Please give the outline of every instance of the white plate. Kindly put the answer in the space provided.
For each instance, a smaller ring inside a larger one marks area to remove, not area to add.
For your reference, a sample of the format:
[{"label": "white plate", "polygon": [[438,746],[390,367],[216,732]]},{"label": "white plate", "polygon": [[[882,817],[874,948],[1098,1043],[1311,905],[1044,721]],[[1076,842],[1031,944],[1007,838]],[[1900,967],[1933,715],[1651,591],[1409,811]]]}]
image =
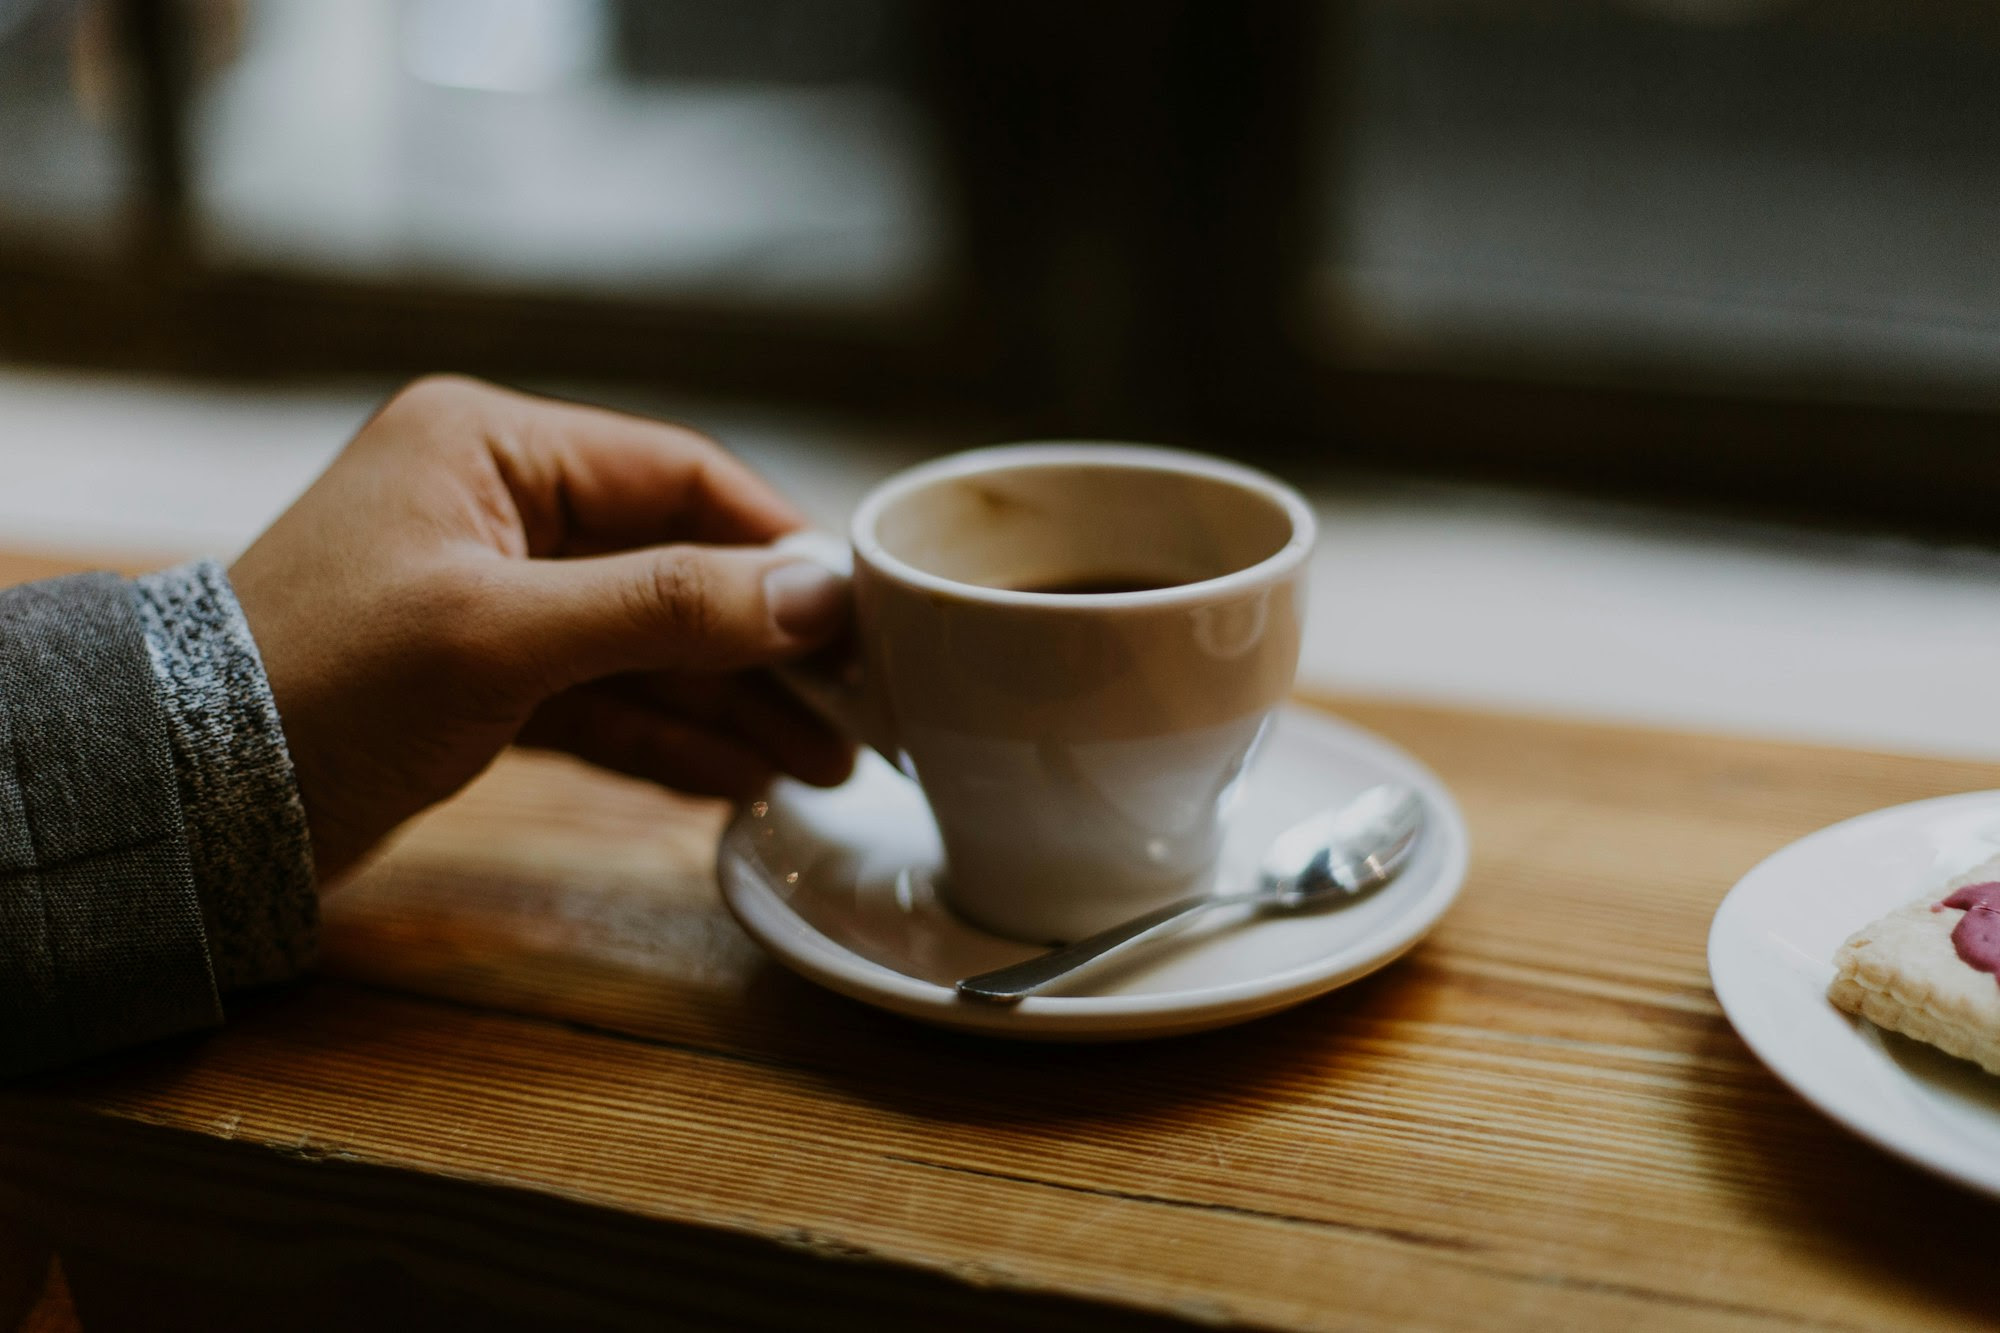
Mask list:
[{"label": "white plate", "polygon": [[1897,1155],[1987,1193],[2000,1197],[2000,1080],[1963,1061],[1845,1014],[1825,999],[1837,948],[1855,930],[2000,851],[2000,792],[1980,792],[1934,799],[1876,811],[1823,829],[1773,854],[1737,884],[1714,914],[1708,948],[1711,979],[1724,1011],[1746,1043],[1782,1080],[1832,1118]]},{"label": "white plate", "polygon": [[1044,1039],[1097,1040],[1162,1036],[1220,1026],[1276,1011],[1357,979],[1402,955],[1429,931],[1457,895],[1466,867],[1468,840],[1462,816],[1444,785],[1407,754],[1366,732],[1316,712],[1282,709],[1244,781],[1222,854],[1219,884],[1247,883],[1273,835],[1311,813],[1387,780],[1410,784],[1427,797],[1429,818],[1423,841],[1397,880],[1369,897],[1325,911],[1250,919],[1242,909],[1214,911],[1175,936],[1079,975],[1062,994],[1038,995],[1007,1007],[960,999],[951,988],[956,979],[1032,956],[1038,948],[981,933],[943,908],[931,888],[942,861],[935,827],[916,787],[874,754],[865,754],[852,780],[831,792],[780,781],[765,801],[740,810],[723,837],[717,865],[726,904],[748,932],[785,965],[840,993],[926,1022],[1007,1036]]}]

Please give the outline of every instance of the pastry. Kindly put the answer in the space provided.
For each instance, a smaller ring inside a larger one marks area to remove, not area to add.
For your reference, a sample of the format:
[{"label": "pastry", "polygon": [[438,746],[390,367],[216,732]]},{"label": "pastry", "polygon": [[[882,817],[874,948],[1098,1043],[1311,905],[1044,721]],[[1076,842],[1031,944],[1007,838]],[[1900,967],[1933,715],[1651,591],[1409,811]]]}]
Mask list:
[{"label": "pastry", "polygon": [[1893,911],[1855,933],[1839,949],[1829,997],[1838,1008],[1977,1063],[2000,1076],[2000,856],[1947,883],[1943,889]]}]

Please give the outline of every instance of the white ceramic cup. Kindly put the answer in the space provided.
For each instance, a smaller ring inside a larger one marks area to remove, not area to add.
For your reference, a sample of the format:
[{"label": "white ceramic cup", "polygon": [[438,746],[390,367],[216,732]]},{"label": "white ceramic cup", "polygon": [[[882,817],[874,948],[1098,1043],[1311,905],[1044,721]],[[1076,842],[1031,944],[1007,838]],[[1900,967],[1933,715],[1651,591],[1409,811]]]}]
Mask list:
[{"label": "white ceramic cup", "polygon": [[[1096,443],[1039,443],[988,448],[945,458],[896,475],[864,498],[851,523],[851,560],[858,650],[850,679],[837,691],[807,682],[803,690],[919,782],[942,835],[948,866],[939,888],[948,904],[976,926],[1035,943],[1075,939],[1203,887],[1214,868],[1228,801],[1274,708],[1287,696],[1296,670],[1314,517],[1297,492],[1260,472],[1206,456],[1160,448]],[[1130,591],[1046,591],[1079,582],[1156,584]],[[834,563],[809,537],[789,546]]]}]

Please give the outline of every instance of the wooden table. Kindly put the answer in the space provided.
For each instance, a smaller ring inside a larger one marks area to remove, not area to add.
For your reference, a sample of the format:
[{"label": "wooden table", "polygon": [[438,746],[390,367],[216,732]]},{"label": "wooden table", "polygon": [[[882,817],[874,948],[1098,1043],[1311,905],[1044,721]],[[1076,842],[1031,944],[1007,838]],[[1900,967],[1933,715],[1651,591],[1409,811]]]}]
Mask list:
[{"label": "wooden table", "polygon": [[1765,1073],[1721,1019],[1704,971],[1705,926],[1721,894],[1760,857],[1813,828],[1876,806],[2000,783],[2000,767],[1505,717],[1353,699],[1320,701],[1421,755],[1461,794],[1475,839],[1464,898],[1427,944],[1383,974],[1294,1011],[1232,1030],[1150,1044],[1073,1048],[1003,1044],[924,1029],[818,990],[763,958],[720,908],[709,862],[722,811],[546,758],[510,756],[460,800],[419,822],[376,869],[327,903],[323,968],[314,980],[239,1005],[227,1029],[0,1090],[0,1211],[62,1252],[84,1326],[265,1326],[281,1308],[289,1325],[630,1323],[656,1327],[1118,1328],[1172,1324],[1331,1329],[2000,1328],[2000,1209],[1890,1159],[1822,1118]]}]

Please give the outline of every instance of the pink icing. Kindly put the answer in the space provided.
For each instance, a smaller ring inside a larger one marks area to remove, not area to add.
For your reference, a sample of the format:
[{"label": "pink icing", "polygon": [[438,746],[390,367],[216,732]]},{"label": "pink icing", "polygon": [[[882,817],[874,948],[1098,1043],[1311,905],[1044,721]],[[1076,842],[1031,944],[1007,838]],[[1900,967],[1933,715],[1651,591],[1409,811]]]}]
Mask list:
[{"label": "pink icing", "polygon": [[2000,882],[1987,882],[1959,888],[1938,906],[1964,909],[1965,913],[1953,930],[1952,939],[1957,955],[1972,968],[1996,974],[1996,981],[2000,981]]}]

